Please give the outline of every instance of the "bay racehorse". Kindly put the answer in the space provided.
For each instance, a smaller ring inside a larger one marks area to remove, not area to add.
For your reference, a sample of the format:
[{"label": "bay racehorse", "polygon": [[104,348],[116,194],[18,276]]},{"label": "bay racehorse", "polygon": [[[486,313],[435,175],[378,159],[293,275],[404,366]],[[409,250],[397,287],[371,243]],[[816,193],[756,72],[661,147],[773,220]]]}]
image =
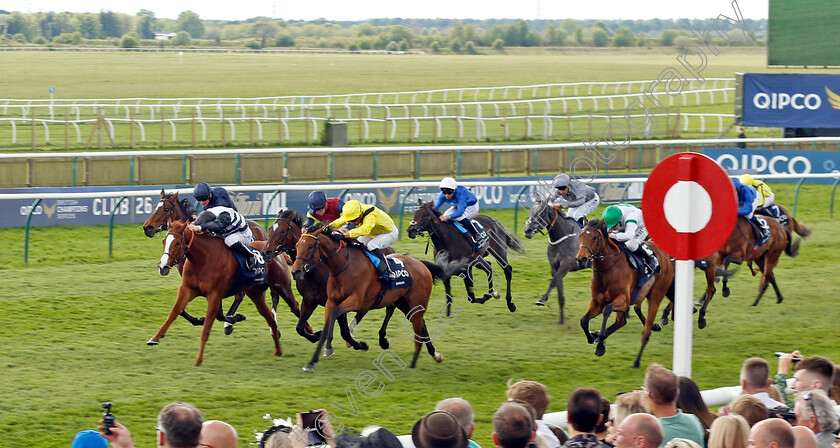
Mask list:
[{"label": "bay racehorse", "polygon": [[[614,241],[609,237],[605,223],[599,219],[591,220],[584,228],[580,236],[580,246],[577,256],[578,260],[588,259],[592,262],[593,276],[590,286],[592,296],[587,312],[581,319],[580,323],[589,343],[597,343],[595,354],[600,357],[605,351],[605,338],[626,324],[629,307],[634,306],[635,312],[644,325],[640,349],[633,365],[634,369],[639,367],[642,354],[652,331],[661,329],[660,324],[654,324],[661,301],[666,295],[672,303],[674,299],[674,266],[667,254],[650,241],[645,242],[655,254],[660,264],[660,271],[642,285],[633,300],[635,290],[637,286],[638,271],[631,266],[624,253]],[[593,333],[589,331],[589,321],[603,312],[603,319],[601,330]],[[612,312],[616,312],[615,321],[610,327],[606,328],[607,319]],[[641,303],[646,297],[648,304],[647,317],[641,312]]]},{"label": "bay racehorse", "polygon": [[562,211],[548,205],[546,201],[536,198],[534,204],[529,210],[529,217],[524,226],[524,237],[531,239],[537,231],[542,234],[545,228],[548,232],[548,239],[547,254],[551,270],[552,278],[546,291],[536,304],[544,306],[553,288],[557,290],[559,307],[559,323],[564,324],[564,311],[565,299],[563,291],[563,279],[567,273],[589,267],[587,263],[580,263],[576,258],[579,248],[579,236],[581,229],[574,219],[568,217]]},{"label": "bay racehorse", "polygon": [[[151,238],[158,233],[168,229],[169,223],[174,221],[186,223],[197,212],[188,198],[179,198],[179,192],[167,193],[161,189],[161,198],[149,218],[144,222],[143,227],[145,235]],[[233,323],[246,319],[242,314],[235,314],[244,297],[244,293],[238,293],[228,311],[227,315],[223,315],[220,309],[216,319],[225,322],[225,334],[233,333]],[[259,224],[252,220],[246,220],[252,232],[255,241],[266,241],[268,237],[267,233]],[[196,326],[203,325],[203,318],[195,318],[184,310],[180,315]],[[276,316],[276,309],[278,304],[277,297],[273,295],[272,311]],[[181,272],[182,267],[178,265],[178,271]]]},{"label": "bay racehorse", "polygon": [[[489,236],[489,243],[482,252],[476,252],[471,244],[451,222],[442,222],[438,211],[432,209],[433,202],[424,203],[418,200],[418,205],[408,229],[408,236],[412,239],[423,232],[427,232],[434,246],[436,260],[448,260],[452,262],[467,261],[466,268],[462,271],[469,302],[485,303],[491,297],[500,297],[499,293],[494,287],[492,266],[484,257],[491,254],[503,270],[506,281],[506,300],[509,311],[514,312],[517,306],[512,302],[511,282],[513,269],[507,258],[507,248],[520,252],[525,251],[521,241],[506,230],[498,220],[489,216],[477,215],[473,219],[481,224]],[[475,297],[473,290],[474,281],[471,270],[474,265],[487,274],[489,290],[480,299]],[[451,301],[451,288],[449,279],[444,279],[447,301]]]},{"label": "bay racehorse", "polygon": [[[325,341],[332,336],[335,320],[341,315],[350,311],[365,311],[394,304],[405,313],[413,328],[415,347],[411,368],[415,367],[422,344],[426,344],[429,354],[439,363],[443,357],[435,350],[425,324],[424,315],[428,305],[434,280],[444,278],[451,274],[439,266],[427,261],[420,261],[406,255],[392,254],[388,258],[398,258],[412,278],[412,284],[407,287],[387,290],[380,298],[381,285],[377,271],[362,248],[351,246],[353,240],[347,240],[334,233],[326,233],[320,224],[316,224],[300,237],[296,245],[297,258],[292,266],[292,274],[295,279],[301,279],[318,264],[325,264],[329,270],[329,279],[327,283],[327,301],[325,305],[325,322],[318,345],[311,361],[304,367],[304,371],[313,371]],[[346,340],[350,335],[343,335]]]},{"label": "bay racehorse", "polygon": [[[214,321],[214,317],[221,305],[222,299],[235,293],[239,264],[231,251],[220,238],[201,233],[191,231],[184,222],[171,222],[163,242],[164,250],[158,265],[161,275],[167,275],[176,262],[183,265],[182,280],[175,303],[162,327],[146,344],[157,345],[166,334],[169,327],[175,319],[196,296],[203,296],[207,298],[207,312],[203,323],[200,348],[195,363],[196,367],[202,363],[204,348]],[[287,267],[276,260],[266,263],[266,283],[243,287],[244,292],[254,303],[257,309],[269,325],[275,345],[275,355],[279,357],[282,353],[279,341],[280,336],[275,317],[265,302],[265,292],[269,285],[277,289],[292,309],[294,314],[299,315],[298,305],[291,291],[291,281]],[[265,250],[265,241],[251,244],[260,250]]]},{"label": "bay racehorse", "polygon": [[[304,273],[303,278],[295,280],[297,290],[301,299],[300,315],[296,330],[301,336],[314,343],[319,341],[322,333],[320,330],[313,334],[312,328],[306,323],[318,305],[325,306],[327,299],[327,284],[329,277],[329,270],[325,264],[319,263]],[[293,261],[297,256],[295,246],[302,233],[302,217],[293,210],[284,210],[279,212],[274,222],[270,228],[269,238],[263,256],[266,260],[270,260],[275,256],[282,253],[288,254]],[[363,342],[357,342],[352,337],[351,331],[344,331],[348,326],[346,313],[337,318],[342,334],[350,334],[349,345],[355,349],[368,350],[368,345]],[[380,345],[383,349],[388,348],[389,344],[385,335],[387,320],[380,332]],[[327,339],[324,356],[331,356],[334,352],[331,345],[331,339]],[[357,324],[365,314],[357,313],[354,320]],[[388,318],[393,313],[394,307],[390,305],[387,310]],[[385,248],[382,253],[388,254],[393,253],[392,248]]]}]

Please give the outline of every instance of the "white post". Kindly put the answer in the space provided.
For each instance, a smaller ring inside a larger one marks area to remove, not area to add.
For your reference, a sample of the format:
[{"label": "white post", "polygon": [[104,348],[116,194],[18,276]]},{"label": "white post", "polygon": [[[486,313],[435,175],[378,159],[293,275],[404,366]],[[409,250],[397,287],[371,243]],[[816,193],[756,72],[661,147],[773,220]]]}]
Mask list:
[{"label": "white post", "polygon": [[674,341],[673,346],[673,372],[680,376],[691,377],[693,317],[693,306],[692,299],[694,283],[694,260],[676,260],[675,275]]}]

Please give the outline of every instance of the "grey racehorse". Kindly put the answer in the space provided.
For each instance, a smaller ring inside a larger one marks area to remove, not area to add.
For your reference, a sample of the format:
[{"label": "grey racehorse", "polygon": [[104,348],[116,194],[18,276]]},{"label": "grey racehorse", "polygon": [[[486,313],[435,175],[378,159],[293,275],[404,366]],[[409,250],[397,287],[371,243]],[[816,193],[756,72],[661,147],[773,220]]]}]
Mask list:
[{"label": "grey racehorse", "polygon": [[547,229],[549,242],[547,250],[547,255],[551,268],[552,278],[547,290],[541,298],[535,304],[544,306],[553,288],[557,288],[559,307],[559,322],[564,324],[564,308],[565,300],[563,292],[563,279],[568,272],[575,271],[588,267],[588,263],[581,265],[575,257],[579,249],[579,236],[581,229],[575,221],[564,214],[562,210],[557,210],[542,199],[536,199],[529,211],[529,218],[524,227],[524,236],[531,239],[536,232],[542,233],[542,229]]}]

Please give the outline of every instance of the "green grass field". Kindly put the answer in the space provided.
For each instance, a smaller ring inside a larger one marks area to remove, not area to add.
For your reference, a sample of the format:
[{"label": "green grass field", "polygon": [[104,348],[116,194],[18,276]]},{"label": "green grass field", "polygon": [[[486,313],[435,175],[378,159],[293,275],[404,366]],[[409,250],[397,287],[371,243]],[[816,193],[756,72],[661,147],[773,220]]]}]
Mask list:
[{"label": "green grass field", "polygon": [[[155,267],[162,250],[161,239],[146,239],[138,225],[116,227],[113,259],[108,257],[107,227],[37,228],[31,231],[30,264],[23,265],[23,229],[0,230],[0,271],[4,288],[0,326],[0,445],[7,447],[65,447],[78,430],[94,427],[101,416],[100,402],[112,401],[117,419],[131,429],[136,446],[152,446],[156,414],[162,406],[177,399],[198,405],[206,418],[227,420],[239,430],[242,446],[254,440],[251,433],[269,426],[262,416],[287,417],[299,411],[322,407],[334,411],[343,423],[358,430],[371,423],[385,426],[398,434],[409,434],[412,424],[443,398],[460,395],[475,404],[477,424],[475,439],[484,446],[491,446],[491,415],[504,398],[507,379],[532,379],[546,384],[554,397],[549,412],[564,410],[565,397],[578,386],[593,386],[612,400],[618,392],[640,388],[644,371],[630,368],[638,348],[642,325],[634,318],[607,341],[607,355],[595,358],[577,323],[588,305],[590,270],[566,276],[567,322],[558,326],[556,298],[545,309],[533,305],[549,282],[545,236],[525,241],[527,252],[514,260],[513,298],[519,309],[510,314],[500,299],[481,305],[463,304],[463,311],[450,321],[428,315],[428,325],[442,328],[434,344],[446,359],[436,365],[424,351],[415,370],[394,368],[394,377],[375,398],[363,398],[353,387],[358,374],[374,369],[371,363],[381,351],[375,343],[381,312],[372,312],[355,334],[372,345],[369,352],[355,352],[336,342],[336,356],[318,362],[315,374],[301,371],[315,348],[294,332],[294,317],[282,306],[278,309],[284,355],[274,358],[267,329],[249,302],[240,309],[248,316],[229,337],[215,324],[201,368],[192,368],[201,332],[179,318],[157,348],[144,345],[160,326],[171,308],[180,279],[176,273],[162,278]],[[814,230],[797,259],[783,258],[775,274],[786,301],[779,305],[770,291],[757,307],[750,307],[758,282],[743,269],[732,282],[733,295],[726,299],[717,294],[709,309],[707,329],[695,331],[693,377],[702,390],[737,384],[740,365],[745,358],[758,355],[774,363],[773,351],[797,349],[838,359],[836,272],[840,267],[836,237],[837,223],[828,217],[829,186],[803,185],[797,216]],[[673,325],[652,337],[641,363],[671,364]],[[392,349],[408,363],[413,347],[398,318],[389,327]],[[426,260],[425,240],[401,239],[393,247]],[[773,184],[778,203],[793,204],[793,184]],[[338,407],[349,405],[346,390],[352,390],[359,414],[352,416]],[[199,297],[187,310],[202,315],[207,303]],[[513,211],[492,213],[513,228]],[[323,315],[317,311],[311,321],[317,327]],[[698,296],[702,287],[697,273],[695,291]],[[520,214],[520,234],[525,218]]]}]

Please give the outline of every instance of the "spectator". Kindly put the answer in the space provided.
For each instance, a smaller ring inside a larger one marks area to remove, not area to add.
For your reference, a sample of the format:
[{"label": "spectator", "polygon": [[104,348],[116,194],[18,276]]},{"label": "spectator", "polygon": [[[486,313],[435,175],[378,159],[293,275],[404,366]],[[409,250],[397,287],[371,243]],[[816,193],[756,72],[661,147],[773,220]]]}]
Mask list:
[{"label": "spectator", "polygon": [[289,444],[290,435],[293,428],[282,424],[278,424],[267,429],[260,438],[259,448],[279,448],[286,444]]},{"label": "spectator", "polygon": [[661,424],[657,418],[647,413],[635,413],[625,417],[616,430],[615,448],[656,448],[662,444],[664,437],[664,431]]},{"label": "spectator", "polygon": [[769,417],[769,411],[763,402],[753,395],[742,395],[733,400],[728,407],[730,414],[736,414],[745,418],[750,427],[756,424],[756,423]]},{"label": "spectator", "polygon": [[707,447],[710,448],[747,448],[750,427],[746,419],[739,415],[726,415],[716,419],[712,425]]},{"label": "spectator", "polygon": [[[737,137],[739,139],[746,139],[745,131],[743,127],[739,127],[738,130],[739,133]],[[746,142],[743,140],[741,140],[736,143],[736,148],[741,149],[746,149]]]},{"label": "spectator", "polygon": [[455,416],[446,411],[434,411],[420,419],[413,427],[412,432],[412,440],[416,448],[468,448],[468,439],[466,434]]},{"label": "spectator", "polygon": [[840,428],[837,416],[829,399],[822,390],[815,389],[797,393],[794,411],[797,419],[796,421],[797,425],[804,426],[812,430],[816,435],[819,448],[831,448],[834,441],[834,436],[833,432]]},{"label": "spectator", "polygon": [[229,424],[225,422],[217,420],[210,420],[203,422],[200,437],[200,445],[215,448],[236,448],[238,445],[238,438],[237,431]]},{"label": "spectator", "polygon": [[658,418],[664,429],[665,436],[664,440],[665,444],[673,438],[688,438],[702,447],[704,443],[704,429],[698,418],[692,414],[688,414],[677,408],[676,404],[679,392],[677,375],[655,362],[646,369],[644,382],[650,401],[650,407],[652,414]]},{"label": "spectator", "polygon": [[610,448],[614,447],[612,441],[607,441],[608,431],[612,425],[609,417],[611,408],[611,404],[609,400],[601,396],[601,417],[600,421],[595,427],[594,431],[598,439]]},{"label": "spectator", "polygon": [[[795,393],[816,389],[823,390],[827,396],[830,396],[834,373],[834,365],[828,358],[820,356],[810,356],[796,363],[793,382],[791,387]],[[787,385],[786,381],[794,358],[802,358],[801,352],[796,350],[789,354],[785,354],[779,357],[777,374],[774,382],[782,393],[788,406],[792,408],[794,404],[793,400],[789,398],[785,392]],[[830,404],[837,406],[836,402],[832,400]]]},{"label": "spectator", "polygon": [[613,410],[613,425],[617,427],[627,417],[632,414],[639,413],[650,413],[646,403],[647,401],[647,394],[643,391],[639,390],[621,394],[617,396]]},{"label": "spectator", "polygon": [[687,439],[683,438],[675,438],[665,444],[663,448],[704,448],[692,440]]},{"label": "spectator", "polygon": [[[502,404],[493,416],[493,427],[494,431],[492,435],[495,446],[501,448],[524,448],[536,440],[536,424],[530,412],[526,407],[519,403],[510,401]],[[420,447],[423,448],[432,448],[430,447]]]},{"label": "spectator", "polygon": [[594,431],[596,427],[602,420],[601,409],[601,398],[600,394],[596,389],[588,388],[579,388],[570,394],[567,405],[567,419],[571,437],[563,444],[563,448],[607,448],[606,444],[598,439]]},{"label": "spectator", "polygon": [[818,448],[818,443],[817,439],[812,430],[804,426],[795,426],[791,429],[793,430],[795,442],[794,443],[794,448]]},{"label": "spectator", "polygon": [[793,431],[788,423],[781,419],[770,418],[759,422],[750,431],[748,440],[751,447],[758,448],[771,448],[771,443],[773,448],[794,448],[795,441]]},{"label": "spectator", "polygon": [[687,414],[694,414],[699,419],[704,431],[704,441],[708,443],[709,434],[709,430],[717,415],[710,412],[701,395],[698,387],[694,381],[686,377],[679,377],[679,390],[677,403],[677,407]]},{"label": "spectator", "polygon": [[769,392],[772,386],[772,382],[769,377],[769,367],[765,359],[754,357],[744,361],[740,375],[740,381],[743,393],[757,397],[768,409],[770,409],[781,406],[785,406],[785,404],[771,398]]},{"label": "spectator", "polygon": [[71,448],[108,448],[108,442],[97,430],[84,430],[76,434],[72,442]]},{"label": "spectator", "polygon": [[830,398],[831,398],[836,402],[840,403],[840,365],[835,365],[834,375],[832,383],[832,390]]},{"label": "spectator", "polygon": [[544,441],[547,446],[551,448],[558,448],[561,444],[560,440],[542,419],[550,403],[551,398],[547,388],[539,382],[522,380],[512,384],[508,383],[507,398],[510,400],[519,400],[529,404],[535,411],[535,421],[537,425],[537,436]]},{"label": "spectator", "polygon": [[359,436],[354,436],[346,434],[342,434],[337,437],[335,448],[402,448],[402,445],[396,435],[384,428],[375,426],[371,426],[362,430]]},{"label": "spectator", "polygon": [[[157,434],[157,446],[163,448],[194,448],[199,446],[203,420],[201,412],[190,404],[179,402],[173,402],[163,408],[158,415]],[[109,435],[102,434],[111,444],[113,448],[133,448],[130,432],[126,427],[115,421]],[[98,427],[99,431],[104,431],[104,427]]]},{"label": "spectator", "polygon": [[470,448],[481,448],[478,444],[471,439],[475,427],[474,418],[474,411],[469,402],[461,398],[449,398],[438,402],[434,411],[446,411],[453,415],[458,421],[465,433],[468,439],[468,444]]}]

